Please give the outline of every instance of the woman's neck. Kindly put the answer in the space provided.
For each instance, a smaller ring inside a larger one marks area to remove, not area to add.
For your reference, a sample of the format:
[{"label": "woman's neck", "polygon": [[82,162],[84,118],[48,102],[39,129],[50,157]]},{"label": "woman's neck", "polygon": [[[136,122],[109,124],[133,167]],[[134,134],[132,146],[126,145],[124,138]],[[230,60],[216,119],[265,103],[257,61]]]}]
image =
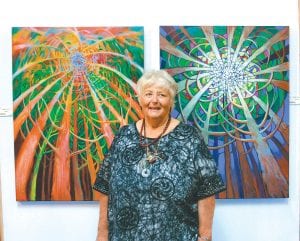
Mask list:
[{"label": "woman's neck", "polygon": [[147,129],[151,130],[149,131],[159,129],[164,127],[168,121],[168,119],[171,117],[167,116],[166,117],[160,118],[146,118],[145,116],[145,122]]},{"label": "woman's neck", "polygon": [[[156,122],[150,121],[150,124],[145,118],[146,132],[146,137],[153,138],[155,138],[159,136],[165,127],[167,123],[168,119],[164,119]],[[170,121],[170,123],[167,129],[164,134],[166,134],[168,133],[176,127],[180,122],[176,119],[171,118]],[[140,134],[141,135],[145,136],[144,131],[140,131],[144,128],[142,126],[143,120],[144,119],[142,119],[137,122],[136,126]]]}]

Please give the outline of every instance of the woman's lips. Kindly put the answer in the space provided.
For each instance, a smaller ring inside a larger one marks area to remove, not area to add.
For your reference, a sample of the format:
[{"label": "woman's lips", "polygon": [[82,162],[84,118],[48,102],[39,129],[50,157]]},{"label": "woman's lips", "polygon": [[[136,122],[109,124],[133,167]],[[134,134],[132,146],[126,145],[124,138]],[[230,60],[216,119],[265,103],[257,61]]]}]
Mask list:
[{"label": "woman's lips", "polygon": [[147,109],[152,110],[160,110],[162,108],[158,107],[150,107]]}]

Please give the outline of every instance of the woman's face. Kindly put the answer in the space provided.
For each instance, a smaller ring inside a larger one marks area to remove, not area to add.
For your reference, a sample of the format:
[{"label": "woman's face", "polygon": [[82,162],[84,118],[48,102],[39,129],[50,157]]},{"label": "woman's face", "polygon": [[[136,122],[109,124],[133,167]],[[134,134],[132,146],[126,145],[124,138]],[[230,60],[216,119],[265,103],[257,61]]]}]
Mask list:
[{"label": "woman's face", "polygon": [[162,119],[167,118],[171,110],[173,104],[172,99],[168,90],[168,89],[164,88],[159,85],[153,85],[144,89],[141,94],[139,98],[143,113],[146,119],[147,118],[160,118]]}]

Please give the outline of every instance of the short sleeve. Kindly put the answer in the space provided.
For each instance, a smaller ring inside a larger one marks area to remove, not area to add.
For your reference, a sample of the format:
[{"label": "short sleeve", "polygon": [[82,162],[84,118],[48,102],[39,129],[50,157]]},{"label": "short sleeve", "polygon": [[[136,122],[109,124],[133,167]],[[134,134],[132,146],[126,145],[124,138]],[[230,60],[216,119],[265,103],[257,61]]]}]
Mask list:
[{"label": "short sleeve", "polygon": [[106,154],[101,166],[100,167],[97,173],[95,182],[93,186],[93,189],[107,195],[109,194],[109,184],[111,173],[111,165],[114,158],[116,146],[117,141],[119,137],[119,133],[117,134],[116,134],[112,143],[109,149],[107,154]]},{"label": "short sleeve", "polygon": [[198,186],[196,195],[198,199],[202,199],[216,194],[225,190],[226,188],[217,167],[215,160],[213,159],[203,138],[202,139],[201,135],[196,143],[194,160],[195,162],[195,166],[197,173],[197,186]]}]

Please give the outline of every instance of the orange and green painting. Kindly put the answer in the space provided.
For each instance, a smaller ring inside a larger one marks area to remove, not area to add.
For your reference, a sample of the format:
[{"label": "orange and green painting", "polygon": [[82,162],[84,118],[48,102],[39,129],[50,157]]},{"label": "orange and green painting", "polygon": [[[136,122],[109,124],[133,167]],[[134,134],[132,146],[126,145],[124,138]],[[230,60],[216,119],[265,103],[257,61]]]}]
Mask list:
[{"label": "orange and green painting", "polygon": [[173,116],[198,127],[201,131],[210,150],[218,165],[221,174],[227,186],[227,191],[220,194],[219,198],[283,198],[289,196],[289,71],[289,28],[285,26],[160,26],[160,66],[171,74],[179,84],[179,92],[176,98],[176,104]]},{"label": "orange and green painting", "polygon": [[136,97],[136,82],[143,72],[144,60],[144,36],[142,27],[65,27],[61,28],[41,27],[12,27],[12,34],[13,113],[14,121],[15,166],[16,199],[20,201],[55,200],[63,201],[76,200],[98,200],[97,193],[91,189],[98,169],[104,156],[112,141],[114,135],[120,126],[139,119],[142,115]]}]

